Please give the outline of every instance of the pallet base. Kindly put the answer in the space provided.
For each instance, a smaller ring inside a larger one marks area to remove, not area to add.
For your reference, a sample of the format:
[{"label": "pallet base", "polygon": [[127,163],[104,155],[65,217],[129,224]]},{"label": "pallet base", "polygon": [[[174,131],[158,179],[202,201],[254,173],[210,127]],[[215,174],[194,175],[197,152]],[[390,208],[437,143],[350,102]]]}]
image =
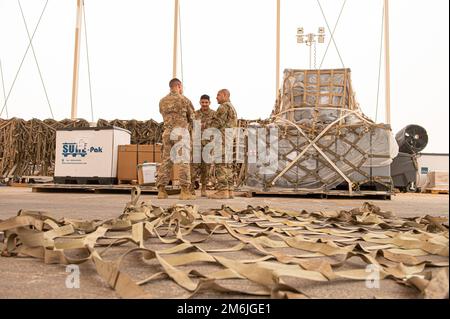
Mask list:
[{"label": "pallet base", "polygon": [[[102,193],[125,193],[129,194],[134,186],[132,185],[80,185],[58,184],[42,184],[38,185],[32,185],[32,192],[79,192]],[[157,188],[153,186],[140,186],[142,194],[157,194],[158,192]],[[167,187],[166,189],[168,194],[171,195],[180,194],[180,188],[174,187]]]},{"label": "pallet base", "polygon": [[449,190],[447,189],[443,189],[427,188],[429,189],[425,189],[425,193],[436,194],[447,194],[447,195],[449,194]]},{"label": "pallet base", "polygon": [[118,180],[118,184],[121,185],[137,185],[138,183],[138,181],[136,180]]},{"label": "pallet base", "polygon": [[55,176],[54,179],[55,184],[66,185],[115,185],[117,182],[117,178],[113,177],[81,177],[59,176]]},{"label": "pallet base", "polygon": [[322,199],[335,198],[356,198],[361,199],[368,198],[372,199],[391,200],[392,193],[384,191],[354,191],[351,195],[348,191],[334,190],[326,191],[322,191],[294,190],[286,190],[266,191],[244,190],[246,197],[267,196],[290,196],[295,197],[318,198]]}]

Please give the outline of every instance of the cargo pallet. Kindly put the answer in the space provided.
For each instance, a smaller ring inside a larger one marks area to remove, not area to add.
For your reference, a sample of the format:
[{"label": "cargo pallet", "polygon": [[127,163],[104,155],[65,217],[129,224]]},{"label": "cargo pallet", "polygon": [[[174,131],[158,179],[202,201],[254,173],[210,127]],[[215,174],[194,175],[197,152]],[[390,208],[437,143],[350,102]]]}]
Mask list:
[{"label": "cargo pallet", "polygon": [[319,191],[315,190],[297,190],[287,189],[285,190],[258,191],[252,190],[240,190],[244,192],[244,196],[248,197],[265,196],[290,196],[310,198],[318,198],[322,199],[335,198],[347,198],[370,199],[391,200],[392,192],[384,191],[354,191],[350,194],[348,191],[340,190]]},{"label": "cargo pallet", "polygon": [[447,195],[449,194],[449,190],[447,189],[428,188],[426,190],[425,188],[425,193],[438,194],[447,194]]},{"label": "cargo pallet", "polygon": [[137,185],[138,183],[138,181],[133,179],[120,179],[119,181],[118,179],[118,184],[121,185],[125,184],[125,185],[129,184],[127,185]]},{"label": "cargo pallet", "polygon": [[67,176],[63,177],[59,176],[55,176],[53,179],[56,184],[69,185],[112,185],[116,184],[117,180],[116,178],[112,177],[75,177]]},{"label": "cargo pallet", "polygon": [[[135,185],[91,185],[69,184],[40,184],[38,185],[32,185],[32,192],[79,192],[102,193],[124,193],[129,194]],[[155,186],[140,186],[142,194],[156,194],[159,192]],[[167,193],[170,195],[180,194],[180,188],[176,187],[166,187]]]}]

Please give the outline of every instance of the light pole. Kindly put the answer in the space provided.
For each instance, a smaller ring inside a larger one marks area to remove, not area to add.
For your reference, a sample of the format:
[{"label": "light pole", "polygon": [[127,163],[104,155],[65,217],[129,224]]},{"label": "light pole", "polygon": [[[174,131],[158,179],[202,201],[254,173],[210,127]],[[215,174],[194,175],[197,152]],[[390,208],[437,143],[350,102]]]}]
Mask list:
[{"label": "light pole", "polygon": [[389,4],[388,0],[384,0],[384,16],[385,26],[384,30],[385,34],[384,33],[385,45],[385,67],[386,95],[385,100],[386,98],[386,124],[391,124],[390,91],[390,49],[389,26]]},{"label": "light pole", "polygon": [[[323,27],[319,27],[318,30],[318,34],[309,33],[304,35],[304,31],[303,27],[299,27],[298,29],[297,27],[297,43],[303,43],[309,46],[309,66],[311,70],[312,68],[312,47],[314,44],[314,50],[316,50],[316,43],[324,43],[325,39],[325,28]],[[314,54],[314,66],[316,69],[316,54]]]},{"label": "light pole", "polygon": [[174,7],[174,23],[173,44],[173,68],[172,77],[175,78],[177,77],[177,70],[178,50],[178,37],[179,25],[178,27],[179,21],[179,0],[175,0]]},{"label": "light pole", "polygon": [[281,0],[277,0],[277,9],[276,30],[276,93],[275,98],[277,99],[278,98],[278,94],[280,87],[280,19],[280,13],[281,3],[280,5]]},{"label": "light pole", "polygon": [[74,61],[73,70],[72,93],[71,119],[74,120],[77,118],[78,91],[79,73],[79,68],[80,46],[80,42],[81,38],[80,34],[82,25],[82,7],[84,4],[84,0],[77,0],[77,13],[75,35]]}]

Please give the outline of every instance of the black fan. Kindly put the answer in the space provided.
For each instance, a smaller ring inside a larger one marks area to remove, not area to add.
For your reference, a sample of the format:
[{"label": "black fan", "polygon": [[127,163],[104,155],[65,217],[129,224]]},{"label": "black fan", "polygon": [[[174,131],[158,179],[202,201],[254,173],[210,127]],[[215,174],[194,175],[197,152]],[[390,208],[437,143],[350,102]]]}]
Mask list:
[{"label": "black fan", "polygon": [[423,127],[416,125],[409,125],[397,133],[396,138],[397,142],[399,146],[399,151],[403,153],[416,154],[423,150],[426,146],[428,142],[428,136],[426,131]]}]

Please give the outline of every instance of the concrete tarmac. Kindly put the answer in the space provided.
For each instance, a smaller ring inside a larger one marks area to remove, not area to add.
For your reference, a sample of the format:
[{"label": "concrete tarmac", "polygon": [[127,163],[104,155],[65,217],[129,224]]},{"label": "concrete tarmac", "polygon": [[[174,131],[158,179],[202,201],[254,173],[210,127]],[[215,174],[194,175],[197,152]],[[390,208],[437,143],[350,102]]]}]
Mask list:
[{"label": "concrete tarmac", "polygon": [[[12,258],[0,257],[0,298],[119,298],[97,274],[91,262],[80,265],[80,289],[71,289],[66,287],[67,274],[65,265],[45,265],[43,261],[31,258]],[[180,203],[199,205],[200,209],[220,208],[224,203],[236,209],[242,209],[248,206],[269,206],[276,209],[318,211],[349,209],[360,207],[364,202],[369,201],[379,206],[383,211],[391,211],[400,217],[408,217],[429,215],[449,217],[449,195],[415,194],[398,194],[390,200],[344,199],[326,199],[283,197],[255,197],[251,198],[239,197],[228,200],[212,200],[201,198],[194,201],[179,202],[177,194],[166,200],[157,200],[156,196],[146,195],[141,196],[141,200],[151,200],[153,205],[165,207]],[[56,217],[91,219],[104,219],[115,218],[121,214],[126,203],[130,200],[130,196],[126,194],[55,193],[33,193],[30,188],[12,187],[0,187],[0,221],[15,216],[20,209],[45,211]],[[401,285],[391,280],[381,280],[379,288],[371,289],[367,288],[364,282],[341,280],[330,282],[311,282],[294,279],[290,284],[301,287],[302,291],[315,298],[417,298],[417,292],[412,288]],[[179,286],[169,280],[151,283],[151,291],[163,292],[168,298],[181,295],[183,291]],[[225,295],[212,292],[199,294],[196,298],[245,298],[249,296],[239,294]],[[225,244],[228,239],[220,235],[205,243],[205,248]],[[237,259],[256,258],[254,253],[244,250],[232,254]],[[143,274],[141,266],[131,264],[127,265],[133,270],[133,278]],[[241,290],[252,289],[252,283],[244,284],[238,282],[234,284]],[[207,272],[211,271],[208,265],[200,265],[197,269]],[[157,248],[159,243],[155,241],[153,247]]]}]

